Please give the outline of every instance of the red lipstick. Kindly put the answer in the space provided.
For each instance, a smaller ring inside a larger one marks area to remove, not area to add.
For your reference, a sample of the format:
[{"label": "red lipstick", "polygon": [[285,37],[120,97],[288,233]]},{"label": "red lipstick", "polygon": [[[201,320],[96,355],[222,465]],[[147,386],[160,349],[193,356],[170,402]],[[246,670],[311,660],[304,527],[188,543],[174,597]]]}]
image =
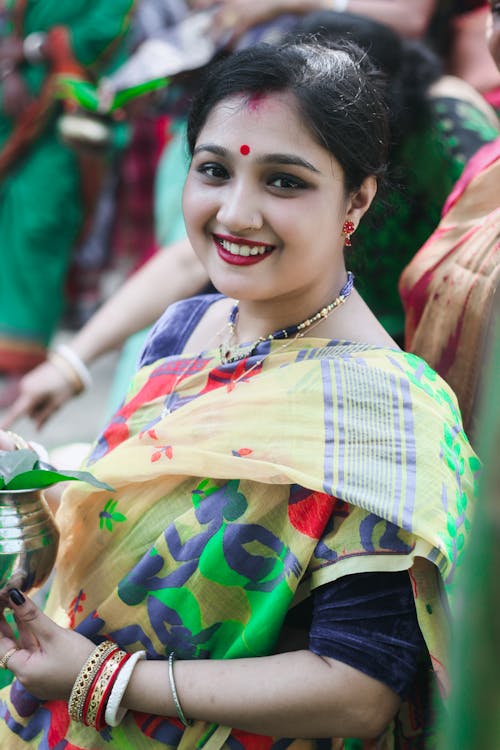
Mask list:
[{"label": "red lipstick", "polygon": [[[262,242],[252,241],[246,240],[228,235],[213,235],[214,241],[219,257],[227,263],[236,266],[245,266],[254,265],[266,259],[273,252],[274,247]],[[236,244],[251,247],[262,247],[271,248],[262,254],[250,255],[246,256],[233,254],[224,248],[220,240],[224,240]]]}]

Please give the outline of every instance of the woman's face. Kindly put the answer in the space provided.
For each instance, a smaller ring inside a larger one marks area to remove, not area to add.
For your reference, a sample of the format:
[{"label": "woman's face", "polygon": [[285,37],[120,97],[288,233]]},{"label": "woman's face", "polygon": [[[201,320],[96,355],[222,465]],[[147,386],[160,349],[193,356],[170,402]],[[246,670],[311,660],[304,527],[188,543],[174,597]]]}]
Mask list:
[{"label": "woman's face", "polygon": [[491,11],[491,15],[488,22],[487,39],[490,52],[497,66],[500,71],[500,0],[490,0]]},{"label": "woman's face", "polygon": [[352,218],[356,225],[359,219],[350,213],[352,200],[345,194],[343,170],[334,157],[314,140],[297,113],[293,96],[280,93],[253,99],[237,96],[223,101],[213,109],[198,137],[183,196],[183,209],[189,238],[197,254],[206,267],[215,287],[228,296],[243,300],[292,302],[300,298],[302,307],[321,305],[335,296],[345,280],[342,229],[345,219]]}]

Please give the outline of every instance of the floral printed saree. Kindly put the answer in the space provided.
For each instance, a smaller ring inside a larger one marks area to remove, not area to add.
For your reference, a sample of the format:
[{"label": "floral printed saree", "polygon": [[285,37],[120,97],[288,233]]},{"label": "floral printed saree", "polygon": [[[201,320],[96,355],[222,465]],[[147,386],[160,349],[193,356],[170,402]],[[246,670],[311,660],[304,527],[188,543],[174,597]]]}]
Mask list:
[{"label": "floral printed saree", "polygon": [[[451,585],[469,531],[479,463],[463,433],[455,397],[448,387],[421,359],[398,351],[345,342],[311,339],[287,342],[264,342],[251,358],[221,366],[214,350],[195,357],[171,355],[140,368],[126,399],[96,443],[87,462],[94,474],[114,487],[114,492],[75,486],[66,491],[58,517],[63,542],[46,611],[63,626],[75,628],[97,642],[109,637],[131,652],[144,647],[151,659],[166,659],[171,650],[181,659],[226,659],[273,654],[286,613],[316,587],[350,573],[409,570],[419,622],[442,693],[446,693],[446,645],[449,638],[444,584]],[[0,742],[11,748],[174,750],[323,750],[350,746],[339,739],[312,740],[263,737],[200,721],[185,729],[177,719],[129,712],[120,726],[99,732],[69,721],[65,703],[36,701],[16,682],[0,693]],[[381,739],[365,748],[431,748],[433,735],[416,692]],[[169,687],[165,662],[165,691]]]}]

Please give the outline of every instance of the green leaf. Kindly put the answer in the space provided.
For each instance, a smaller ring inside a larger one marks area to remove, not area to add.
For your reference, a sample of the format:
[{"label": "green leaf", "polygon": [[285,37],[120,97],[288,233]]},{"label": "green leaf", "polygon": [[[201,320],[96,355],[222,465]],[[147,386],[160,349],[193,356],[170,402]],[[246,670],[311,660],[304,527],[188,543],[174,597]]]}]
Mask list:
[{"label": "green leaf", "polygon": [[114,491],[112,487],[96,479],[91,473],[84,471],[59,471],[52,467],[41,468],[38,455],[32,449],[22,449],[14,451],[0,451],[0,489],[11,490],[43,489],[61,481],[76,480],[86,482],[98,488]]},{"label": "green leaf", "polygon": [[17,490],[36,488],[42,489],[62,481],[83,481],[96,487],[112,491],[114,489],[107,484],[99,481],[88,472],[74,471],[70,471],[63,473],[55,470],[37,469],[18,475],[6,485],[6,489]]},{"label": "green leaf", "polygon": [[38,462],[38,455],[33,451],[29,449],[23,449],[12,451],[0,451],[0,475],[3,486],[7,486],[11,480],[17,476],[34,468]]}]

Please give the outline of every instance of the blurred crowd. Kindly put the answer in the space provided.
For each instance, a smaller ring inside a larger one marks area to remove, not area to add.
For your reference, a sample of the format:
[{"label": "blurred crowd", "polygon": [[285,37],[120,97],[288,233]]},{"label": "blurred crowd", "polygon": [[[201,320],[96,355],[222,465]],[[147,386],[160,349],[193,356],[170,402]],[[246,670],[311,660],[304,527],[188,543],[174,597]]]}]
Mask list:
[{"label": "blurred crowd", "polygon": [[[119,403],[148,328],[171,301],[211,288],[186,239],[180,197],[188,166],[184,130],[190,92],[202,67],[214,58],[261,41],[270,42],[311,34],[325,42],[345,37],[364,47],[386,78],[392,118],[391,168],[371,211],[371,221],[363,224],[353,239],[350,261],[358,289],[389,333],[402,347],[422,353],[441,374],[451,377],[461,352],[456,325],[463,307],[461,297],[454,319],[432,335],[429,320],[414,349],[423,294],[416,303],[412,261],[442,220],[443,207],[474,154],[499,137],[500,75],[484,41],[491,3],[475,0],[402,0],[113,0],[38,1],[2,0],[0,20],[0,407],[7,409],[7,424],[26,414],[40,426],[63,402],[90,384],[87,366],[105,351],[123,346],[121,361],[110,395],[110,410]],[[129,90],[121,106],[91,107],[74,90],[97,93],[111,82],[115,94]],[[478,377],[473,365],[463,407],[470,430]],[[495,294],[498,259],[494,256],[488,293],[479,292],[475,320],[484,319],[484,299]],[[110,298],[104,281],[111,269],[129,280]],[[50,348],[61,325],[75,331],[70,347]],[[486,334],[476,327],[467,335],[479,348]]]}]

